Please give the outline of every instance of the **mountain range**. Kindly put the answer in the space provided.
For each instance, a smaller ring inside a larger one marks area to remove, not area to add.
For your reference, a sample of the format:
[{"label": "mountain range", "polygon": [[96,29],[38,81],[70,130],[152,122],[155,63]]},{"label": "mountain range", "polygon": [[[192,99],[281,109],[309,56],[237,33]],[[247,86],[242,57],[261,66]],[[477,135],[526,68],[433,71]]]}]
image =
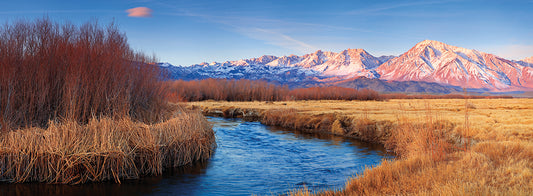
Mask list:
[{"label": "mountain range", "polygon": [[533,67],[533,56],[531,57],[529,57],[519,61],[513,61],[519,64],[524,66]]},{"label": "mountain range", "polygon": [[266,80],[278,84],[284,84],[294,87],[323,86],[332,85],[356,88],[371,88],[375,90],[387,92],[418,92],[447,93],[461,91],[462,88],[475,89],[482,91],[514,91],[533,90],[533,57],[517,61],[508,60],[495,55],[473,50],[449,45],[438,41],[424,40],[399,56],[385,56],[375,57],[363,49],[348,49],[338,53],[319,50],[313,53],[300,56],[292,55],[279,57],[268,55],[255,58],[232,61],[195,64],[190,66],[174,66],[167,63],[159,63],[161,67],[166,70],[171,78],[189,80],[211,78]]}]

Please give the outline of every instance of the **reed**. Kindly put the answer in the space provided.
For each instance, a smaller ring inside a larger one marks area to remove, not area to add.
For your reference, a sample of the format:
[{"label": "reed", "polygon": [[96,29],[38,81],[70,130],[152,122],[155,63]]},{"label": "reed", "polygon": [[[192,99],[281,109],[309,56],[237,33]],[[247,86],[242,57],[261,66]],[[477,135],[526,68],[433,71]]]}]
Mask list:
[{"label": "reed", "polygon": [[116,120],[107,117],[91,119],[87,124],[81,124],[75,121],[57,122],[51,121],[46,129],[33,127],[4,133],[0,136],[0,180],[17,183],[24,182],[40,182],[70,184],[74,184],[112,180],[118,183],[123,179],[136,179],[145,175],[157,175],[162,173],[165,168],[181,166],[196,161],[207,159],[213,152],[215,141],[214,134],[209,124],[201,114],[180,112],[174,115],[174,117],[164,122],[151,125],[133,121],[127,118]]}]

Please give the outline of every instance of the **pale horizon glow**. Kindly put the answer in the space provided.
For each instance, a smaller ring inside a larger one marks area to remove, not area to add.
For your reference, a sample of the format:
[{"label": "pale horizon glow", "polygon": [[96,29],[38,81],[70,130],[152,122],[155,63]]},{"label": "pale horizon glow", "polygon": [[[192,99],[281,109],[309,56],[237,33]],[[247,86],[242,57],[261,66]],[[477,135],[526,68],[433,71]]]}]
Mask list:
[{"label": "pale horizon glow", "polygon": [[4,23],[47,17],[59,22],[70,21],[78,25],[96,19],[102,26],[113,22],[127,35],[130,46],[149,55],[153,54],[162,62],[168,62],[174,65],[188,65],[206,62],[221,62],[252,58],[264,55],[284,56],[309,54],[317,50],[337,52],[350,48],[362,48],[374,56],[391,55],[399,56],[422,40],[435,40],[452,45],[494,54],[510,60],[519,60],[533,56],[533,25],[530,21],[533,16],[533,1],[485,1],[481,0],[409,1],[394,0],[374,1],[348,0],[329,1],[321,0],[308,1],[294,0],[283,1],[251,0],[247,1],[233,0],[222,1],[206,0],[149,0],[85,1],[77,0],[69,1],[53,0],[44,2],[36,0],[6,1],[0,10],[0,17]]}]

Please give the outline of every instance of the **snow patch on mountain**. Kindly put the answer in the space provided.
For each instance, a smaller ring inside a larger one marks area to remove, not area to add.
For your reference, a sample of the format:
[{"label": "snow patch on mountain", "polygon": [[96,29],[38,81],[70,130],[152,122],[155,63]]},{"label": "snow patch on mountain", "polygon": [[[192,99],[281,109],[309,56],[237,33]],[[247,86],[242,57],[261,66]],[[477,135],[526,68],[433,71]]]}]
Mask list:
[{"label": "snow patch on mountain", "polygon": [[162,62],[164,63],[159,63],[157,64],[161,67],[164,67],[175,66],[167,62]]},{"label": "snow patch on mountain", "polygon": [[511,89],[517,87],[531,87],[533,84],[525,83],[523,77],[521,77],[523,66],[508,60],[489,54],[470,49],[462,48],[445,44],[441,42],[429,40],[425,40],[417,44],[407,52],[396,58],[390,60],[380,66],[376,71],[381,75],[380,79],[400,81],[417,81],[434,82],[469,88],[486,88],[494,90],[500,90]]},{"label": "snow patch on mountain", "polygon": [[[256,58],[222,62],[202,63],[185,67],[179,66],[173,66],[167,63],[158,64],[173,78],[189,80],[211,78],[240,79],[250,79],[254,80],[261,79],[280,84],[292,84],[296,86],[330,83],[336,83],[340,81],[361,78],[378,79],[392,81],[416,81],[442,84],[446,86],[457,86],[461,88],[467,88],[488,89],[494,91],[533,89],[533,57],[518,61],[512,61],[490,54],[471,49],[462,48],[431,40],[425,40],[418,43],[411,49],[399,56],[384,56],[376,57],[362,49],[347,49],[338,53],[319,50],[313,53],[300,56],[292,55],[279,57],[270,55],[266,55]],[[428,88],[433,85],[420,85]]]},{"label": "snow patch on mountain", "polygon": [[529,57],[519,61],[514,61],[514,62],[519,64],[523,66],[530,67],[532,67],[533,69],[533,56],[532,56],[530,57]]},{"label": "snow patch on mountain", "polygon": [[390,55],[384,55],[376,58],[380,61],[380,65],[388,61],[389,60],[394,58],[398,56]]},{"label": "snow patch on mountain", "polygon": [[235,61],[229,61],[222,63],[212,63],[210,64],[204,63],[193,65],[192,67],[201,65],[202,66],[210,65],[211,66],[249,66],[253,65],[275,67],[290,67],[302,69],[302,71],[307,70],[312,70],[320,73],[325,76],[330,76],[335,77],[340,76],[345,78],[349,78],[363,76],[371,78],[377,77],[377,72],[373,71],[375,69],[386,59],[391,58],[388,56],[379,59],[362,49],[348,49],[339,53],[329,52],[324,52],[320,50],[313,53],[300,56],[293,55],[278,57],[269,55],[265,55],[258,58],[246,59]]}]

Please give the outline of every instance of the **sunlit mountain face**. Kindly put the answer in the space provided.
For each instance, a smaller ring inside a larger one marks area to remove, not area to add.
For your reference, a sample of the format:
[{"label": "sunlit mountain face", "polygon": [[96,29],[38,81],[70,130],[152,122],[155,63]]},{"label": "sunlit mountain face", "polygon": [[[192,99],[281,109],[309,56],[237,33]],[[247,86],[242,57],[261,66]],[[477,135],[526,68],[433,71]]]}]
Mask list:
[{"label": "sunlit mountain face", "polygon": [[486,88],[492,90],[514,90],[524,88],[532,88],[533,84],[531,80],[533,69],[494,55],[474,50],[448,45],[444,43],[436,41],[425,40],[419,43],[405,53],[398,57],[388,61],[377,68],[377,72],[381,75],[380,79],[399,81],[420,81],[433,82],[469,88]]},{"label": "sunlit mountain face", "polygon": [[533,57],[518,61],[508,60],[489,53],[449,45],[438,41],[424,40],[399,56],[386,56],[376,57],[362,49],[348,49],[337,53],[318,50],[316,52],[300,56],[293,55],[280,57],[268,55],[255,58],[232,61],[195,64],[191,66],[172,66],[166,63],[160,63],[161,67],[168,71],[171,78],[189,80],[210,78],[266,80],[278,84],[285,84],[294,87],[337,85],[359,88],[377,88],[376,90],[391,92],[424,92],[447,93],[454,92],[461,88],[480,89],[484,91],[512,91],[533,89]]}]

